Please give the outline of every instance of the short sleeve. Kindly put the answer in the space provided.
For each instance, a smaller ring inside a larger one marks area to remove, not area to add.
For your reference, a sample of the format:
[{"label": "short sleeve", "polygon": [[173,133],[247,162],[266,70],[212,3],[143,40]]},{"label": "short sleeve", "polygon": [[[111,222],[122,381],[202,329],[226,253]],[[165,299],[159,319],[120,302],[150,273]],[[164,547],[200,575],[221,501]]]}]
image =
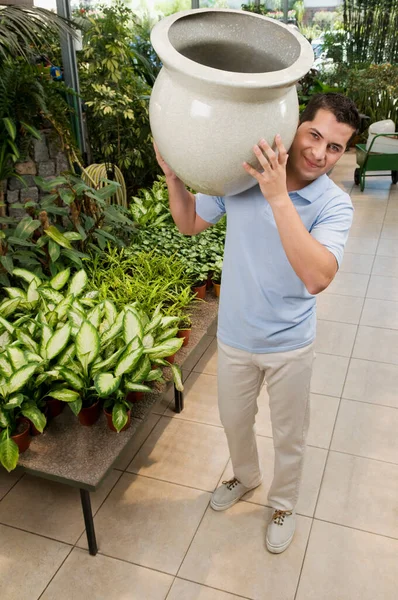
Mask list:
[{"label": "short sleeve", "polygon": [[223,197],[215,196],[210,196],[203,194],[199,193],[195,195],[196,203],[196,212],[198,216],[207,222],[213,224],[217,223],[225,213],[226,211]]},{"label": "short sleeve", "polygon": [[346,193],[330,201],[318,217],[310,232],[313,237],[335,255],[339,268],[343,259],[344,249],[349,233],[353,218],[353,209],[350,198]]}]

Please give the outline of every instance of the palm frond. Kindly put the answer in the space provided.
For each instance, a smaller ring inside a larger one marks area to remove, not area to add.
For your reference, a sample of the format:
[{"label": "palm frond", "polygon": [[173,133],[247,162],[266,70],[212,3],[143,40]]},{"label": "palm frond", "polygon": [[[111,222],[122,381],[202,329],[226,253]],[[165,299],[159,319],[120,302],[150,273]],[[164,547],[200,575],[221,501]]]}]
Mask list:
[{"label": "palm frond", "polygon": [[0,60],[5,58],[19,56],[28,59],[30,54],[43,44],[43,39],[46,39],[46,34],[69,34],[76,38],[74,23],[55,14],[48,10],[36,7],[18,6],[0,6]]}]

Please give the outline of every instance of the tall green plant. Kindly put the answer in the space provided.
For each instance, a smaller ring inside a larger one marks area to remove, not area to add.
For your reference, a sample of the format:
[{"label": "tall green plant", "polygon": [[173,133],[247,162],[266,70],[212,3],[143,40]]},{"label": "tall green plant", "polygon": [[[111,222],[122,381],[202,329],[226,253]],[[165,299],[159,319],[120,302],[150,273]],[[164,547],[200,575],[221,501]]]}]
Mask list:
[{"label": "tall green plant", "polygon": [[58,35],[61,33],[75,35],[73,24],[55,14],[51,11],[42,8],[25,6],[12,6],[0,6],[0,62],[4,59],[12,58],[20,56],[27,60],[42,46],[44,41],[55,34]]},{"label": "tall green plant", "polygon": [[153,180],[153,174],[158,172],[152,145],[149,121],[148,102],[151,89],[141,75],[137,74],[137,61],[143,61],[132,41],[134,37],[134,14],[119,0],[109,6],[102,6],[99,13],[88,17],[90,26],[84,33],[84,48],[80,55],[79,65],[82,96],[87,107],[87,115],[90,143],[92,149],[94,162],[108,162],[116,165],[122,170],[128,189],[134,191]]},{"label": "tall green plant", "polygon": [[392,119],[398,128],[398,65],[383,64],[381,65],[371,65],[363,68],[349,69],[347,76],[347,95],[354,100],[360,112],[365,114],[370,117],[370,122],[373,122],[385,119]]},{"label": "tall green plant", "polygon": [[71,133],[70,120],[71,110],[65,98],[65,93],[74,93],[61,82],[55,82],[48,78],[48,74],[38,67],[25,62],[20,58],[0,62],[0,140],[4,139],[4,119],[11,119],[15,125],[15,143],[22,157],[28,153],[32,137],[39,137],[36,130],[41,128],[46,120],[51,122],[63,141],[65,151],[76,147]]},{"label": "tall green plant", "polygon": [[349,64],[369,62],[377,64],[387,62],[398,63],[398,0],[344,0],[344,28],[348,34],[347,47],[347,56]]}]

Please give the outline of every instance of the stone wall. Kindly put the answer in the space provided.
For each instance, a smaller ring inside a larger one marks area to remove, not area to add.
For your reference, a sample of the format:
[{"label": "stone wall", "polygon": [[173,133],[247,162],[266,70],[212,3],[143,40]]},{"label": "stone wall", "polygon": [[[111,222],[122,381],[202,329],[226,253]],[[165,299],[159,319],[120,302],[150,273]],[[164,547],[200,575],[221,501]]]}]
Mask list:
[{"label": "stone wall", "polygon": [[52,179],[64,172],[70,170],[70,166],[66,156],[60,149],[60,140],[53,130],[41,130],[42,139],[33,141],[30,156],[27,160],[16,164],[16,172],[22,177],[25,182],[26,186],[17,178],[12,178],[8,179],[5,193],[5,197],[8,215],[13,217],[20,218],[26,214],[23,209],[12,207],[18,203],[24,203],[30,199],[36,203],[43,194],[36,185],[34,181],[34,176],[40,176],[48,180]]}]

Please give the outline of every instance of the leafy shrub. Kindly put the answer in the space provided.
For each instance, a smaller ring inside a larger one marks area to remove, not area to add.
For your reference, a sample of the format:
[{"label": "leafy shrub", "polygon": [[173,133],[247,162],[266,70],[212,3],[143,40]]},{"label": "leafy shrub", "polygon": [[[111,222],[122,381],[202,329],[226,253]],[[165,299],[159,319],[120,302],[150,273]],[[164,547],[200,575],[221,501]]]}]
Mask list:
[{"label": "leafy shrub", "polygon": [[[4,126],[4,119],[12,120],[16,133],[14,141],[19,154],[18,159],[28,154],[32,137],[40,137],[37,131],[44,126],[46,120],[51,122],[55,130],[60,136],[66,150],[76,148],[71,132],[70,120],[71,110],[66,98],[66,93],[74,93],[61,82],[52,81],[42,69],[29,64],[20,59],[14,59],[0,62],[0,138],[3,142],[7,133]],[[0,179],[5,177],[0,170]]]},{"label": "leafy shrub", "polygon": [[125,245],[134,230],[133,223],[121,207],[107,204],[107,198],[113,195],[118,184],[111,182],[99,190],[92,188],[76,177],[68,176],[47,181],[39,177],[34,180],[46,194],[37,202],[28,199],[23,205],[14,204],[15,207],[24,208],[28,214],[20,221],[13,217],[1,217],[0,222],[5,228],[0,231],[0,260],[1,264],[0,283],[4,285],[10,285],[10,278],[15,267],[22,267],[41,277],[53,276],[67,266],[82,267],[82,258],[87,258],[89,250],[100,251],[106,247],[109,240],[118,245]]},{"label": "leafy shrub", "polygon": [[370,117],[370,122],[373,122],[385,119],[392,119],[398,125],[398,65],[387,64],[371,65],[365,68],[351,69],[348,74],[347,85],[347,95],[353,99],[360,111]]},{"label": "leafy shrub", "polygon": [[344,91],[356,104],[360,113],[362,113],[370,117],[369,123],[385,119],[392,119],[398,127],[398,65],[394,65],[387,63],[378,65],[359,64],[354,69],[345,64],[340,64],[333,73],[323,75],[330,85],[339,85]]},{"label": "leafy shrub", "polygon": [[143,249],[167,257],[176,256],[181,260],[186,271],[194,282],[202,282],[211,273],[216,262],[223,258],[226,228],[226,222],[225,218],[215,225],[195,236],[186,236],[180,233],[175,225],[167,227],[161,226],[154,228],[139,229],[129,249],[132,253],[137,254]]},{"label": "leafy shrub", "polygon": [[339,19],[338,13],[333,11],[323,11],[321,10],[314,13],[313,20],[313,24],[314,24],[324,31],[328,31],[331,30]]},{"label": "leafy shrub", "polygon": [[331,86],[321,80],[322,75],[315,69],[310,69],[310,71],[302,78],[298,82],[297,89],[300,111],[302,111],[308,103],[311,97],[319,93],[340,92],[343,90],[335,86]]},{"label": "leafy shrub", "polygon": [[157,227],[163,223],[164,225],[168,224],[173,225],[173,220],[169,208],[169,200],[168,191],[164,176],[158,176],[157,181],[154,182],[151,189],[141,189],[136,197],[131,197],[130,212],[135,223],[142,227]]},{"label": "leafy shrub", "polygon": [[144,68],[145,62],[132,43],[134,36],[134,14],[125,6],[121,0],[117,0],[112,6],[102,6],[97,14],[88,16],[89,27],[84,31],[84,47],[80,54],[79,62],[81,93],[87,108],[87,118],[90,141],[94,162],[107,162],[118,165],[126,180],[127,188],[132,192],[152,182],[154,173],[159,172],[152,146],[149,121],[148,102],[151,89],[143,77],[137,73],[137,64]]},{"label": "leafy shrub", "polygon": [[160,301],[166,314],[180,315],[195,297],[191,291],[192,279],[186,271],[184,262],[176,256],[165,256],[143,246],[138,246],[133,254],[128,248],[117,249],[109,247],[107,253],[92,255],[92,259],[86,263],[92,289],[98,290],[102,300],[110,299],[119,310],[128,303],[137,301],[145,312],[152,313]]}]

